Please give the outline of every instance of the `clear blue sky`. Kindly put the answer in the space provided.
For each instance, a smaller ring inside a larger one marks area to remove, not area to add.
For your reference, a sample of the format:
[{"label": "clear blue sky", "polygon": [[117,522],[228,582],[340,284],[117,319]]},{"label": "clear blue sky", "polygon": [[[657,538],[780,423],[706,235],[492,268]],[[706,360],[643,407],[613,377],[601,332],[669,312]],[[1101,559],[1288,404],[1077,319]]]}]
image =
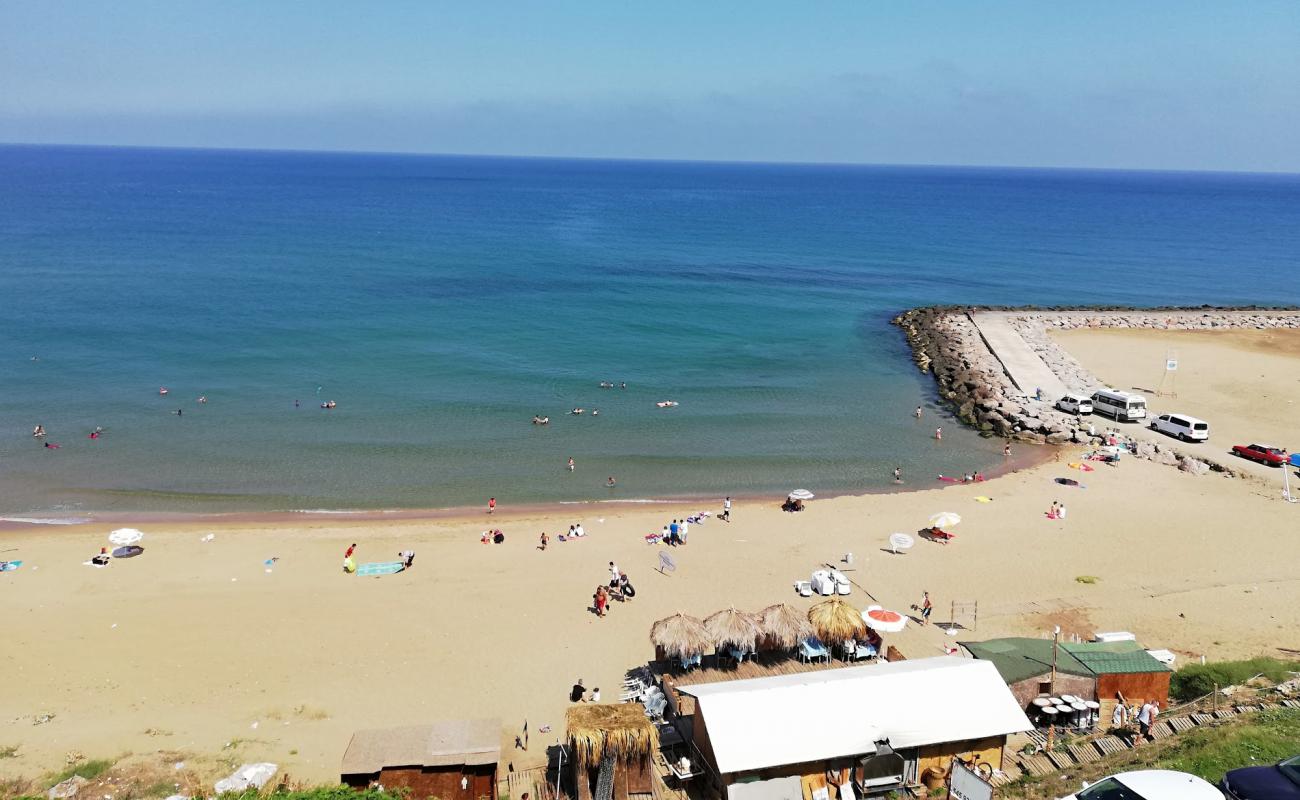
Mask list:
[{"label": "clear blue sky", "polygon": [[1300,171],[1300,3],[1208,0],[1106,2],[867,0],[835,2],[547,0],[511,2],[158,1],[32,2],[0,0],[0,141],[663,158]]}]

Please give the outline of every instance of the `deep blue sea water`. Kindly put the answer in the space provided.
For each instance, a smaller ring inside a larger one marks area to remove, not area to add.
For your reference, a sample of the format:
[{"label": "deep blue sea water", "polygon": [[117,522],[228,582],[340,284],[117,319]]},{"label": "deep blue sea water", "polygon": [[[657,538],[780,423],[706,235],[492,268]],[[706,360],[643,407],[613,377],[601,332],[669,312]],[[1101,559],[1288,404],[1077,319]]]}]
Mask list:
[{"label": "deep blue sea water", "polygon": [[[930,485],[934,474],[989,467],[1000,461],[1000,444],[958,429],[935,403],[930,379],[914,369],[890,316],[913,305],[940,303],[1300,304],[1300,176],[639,162],[17,146],[0,148],[0,512],[426,507],[477,504],[494,494],[502,503],[772,492],[804,487],[820,492],[887,489],[895,464],[917,485]],[[38,422],[62,448],[45,450],[29,434]],[[909,415],[918,402],[931,409],[921,424]],[[940,420],[946,424],[942,445],[928,438]],[[529,424],[538,412],[552,417],[545,429]],[[601,390],[601,381],[627,382],[628,389]]]}]

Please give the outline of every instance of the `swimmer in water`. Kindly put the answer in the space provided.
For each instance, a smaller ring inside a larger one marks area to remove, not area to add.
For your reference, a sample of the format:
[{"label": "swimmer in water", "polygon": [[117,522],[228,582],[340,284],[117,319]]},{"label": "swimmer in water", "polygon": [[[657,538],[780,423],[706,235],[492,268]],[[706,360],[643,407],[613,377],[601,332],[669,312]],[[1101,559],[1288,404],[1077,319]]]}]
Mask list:
[{"label": "swimmer in water", "polygon": [[592,414],[592,416],[595,416],[599,414],[599,410],[597,409],[593,409]]},{"label": "swimmer in water", "polygon": [[295,409],[300,407],[300,402],[297,398],[294,401],[294,405]]},{"label": "swimmer in water", "polygon": [[165,387],[160,387],[158,392],[160,396],[164,396],[168,394],[169,390]]},{"label": "swimmer in water", "polygon": [[567,463],[567,467],[570,472],[575,471],[575,462],[573,458],[569,456]]},{"label": "swimmer in water", "polygon": [[98,439],[101,435],[99,431],[92,431],[88,436],[88,438],[93,439]]},{"label": "swimmer in water", "polygon": [[615,477],[611,476],[607,478],[606,486],[613,488],[616,484]]},{"label": "swimmer in water", "polygon": [[206,396],[201,396],[197,399],[196,403],[197,402],[200,404],[206,404],[207,400]]},{"label": "swimmer in water", "polygon": [[38,438],[46,436],[46,432],[42,425],[39,424],[35,426],[32,435]]},{"label": "swimmer in water", "polygon": [[56,443],[46,442],[45,441],[44,446],[47,449],[59,449],[60,445]]},{"label": "swimmer in water", "polygon": [[914,413],[915,418],[919,419],[922,417],[923,411],[921,406],[917,406]]},{"label": "swimmer in water", "polygon": [[183,409],[178,409],[173,413],[178,416],[183,416]]},{"label": "swimmer in water", "polygon": [[627,384],[624,382],[620,383],[620,389],[625,389],[627,388]]}]

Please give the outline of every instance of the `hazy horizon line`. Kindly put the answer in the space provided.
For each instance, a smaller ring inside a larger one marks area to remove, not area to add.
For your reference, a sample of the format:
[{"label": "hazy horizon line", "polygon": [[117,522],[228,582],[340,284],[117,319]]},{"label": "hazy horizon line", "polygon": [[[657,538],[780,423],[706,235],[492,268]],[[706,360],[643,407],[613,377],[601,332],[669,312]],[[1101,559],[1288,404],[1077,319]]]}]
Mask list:
[{"label": "hazy horizon line", "polygon": [[392,150],[363,150],[339,148],[299,148],[136,144],[101,144],[78,142],[16,142],[2,141],[0,147],[29,148],[56,148],[158,150],[219,152],[386,156],[536,160],[561,161],[657,163],[672,164],[819,167],[879,167],[949,169],[1148,173],[1277,176],[1300,176],[1300,171],[1275,171],[1117,166],[1113,167],[1054,165],[978,164],[971,163],[771,160],[680,158],[641,156],[581,156],[507,153],[478,153]]}]

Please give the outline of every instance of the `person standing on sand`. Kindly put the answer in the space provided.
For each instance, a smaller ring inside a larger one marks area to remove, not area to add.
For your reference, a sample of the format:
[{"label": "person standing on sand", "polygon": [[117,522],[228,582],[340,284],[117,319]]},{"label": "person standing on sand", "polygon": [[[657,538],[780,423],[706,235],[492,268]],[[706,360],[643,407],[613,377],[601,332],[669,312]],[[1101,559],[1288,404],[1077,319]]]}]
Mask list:
[{"label": "person standing on sand", "polygon": [[1058,503],[1056,513],[1058,519],[1063,521],[1066,517],[1066,508],[1063,503]]},{"label": "person standing on sand", "polygon": [[923,600],[920,607],[922,618],[922,625],[928,625],[932,611],[933,605],[928,593],[928,591],[923,591]]},{"label": "person standing on sand", "polygon": [[345,551],[345,559],[353,557],[357,545],[356,543],[352,543]]},{"label": "person standing on sand", "polygon": [[689,523],[687,519],[683,519],[680,524],[679,529],[679,537],[682,545],[687,544],[688,539]]},{"label": "person standing on sand", "polygon": [[496,506],[496,501],[495,497],[490,497],[488,502],[488,506],[487,513],[490,514],[494,513]]},{"label": "person standing on sand", "polygon": [[595,606],[597,616],[603,618],[605,615],[608,602],[608,596],[606,588],[603,584],[597,587],[595,595]]},{"label": "person standing on sand", "polygon": [[549,542],[549,538],[546,532],[542,532],[540,536],[540,545],[539,550],[545,551]]},{"label": "person standing on sand", "polygon": [[730,522],[730,515],[732,504],[731,496],[727,496],[724,500],[723,507],[723,511],[719,518],[726,521]]}]

